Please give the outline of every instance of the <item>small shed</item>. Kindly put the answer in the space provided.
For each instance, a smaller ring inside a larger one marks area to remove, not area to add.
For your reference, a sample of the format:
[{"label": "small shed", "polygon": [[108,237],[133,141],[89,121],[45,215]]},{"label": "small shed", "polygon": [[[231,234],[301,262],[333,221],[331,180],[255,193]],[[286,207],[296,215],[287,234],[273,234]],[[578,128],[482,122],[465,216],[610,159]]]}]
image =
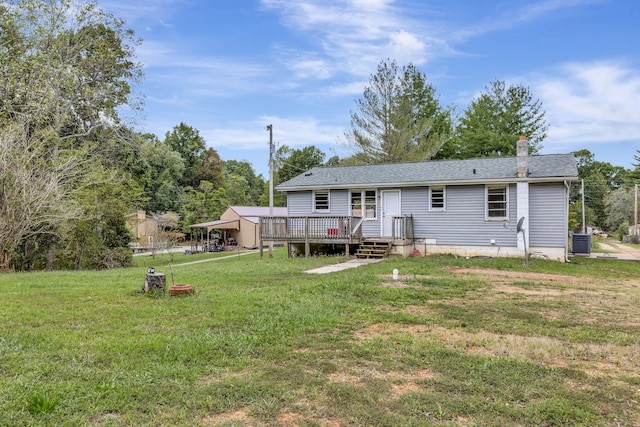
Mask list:
[{"label": "small shed", "polygon": [[[225,242],[233,241],[238,247],[252,249],[258,248],[259,244],[259,218],[270,216],[270,207],[240,206],[229,206],[221,215],[219,220],[207,222],[199,224],[190,225],[190,229],[199,229],[207,232],[207,238],[206,243],[210,244],[208,239],[212,230],[218,230],[222,231],[222,237]],[[273,216],[287,216],[287,207],[273,207]]]},{"label": "small shed", "polygon": [[145,213],[145,211],[140,210],[125,216],[126,220],[126,225],[128,229],[138,242],[145,244],[150,241],[152,241],[152,237],[158,233],[159,223],[157,219],[152,216]]}]

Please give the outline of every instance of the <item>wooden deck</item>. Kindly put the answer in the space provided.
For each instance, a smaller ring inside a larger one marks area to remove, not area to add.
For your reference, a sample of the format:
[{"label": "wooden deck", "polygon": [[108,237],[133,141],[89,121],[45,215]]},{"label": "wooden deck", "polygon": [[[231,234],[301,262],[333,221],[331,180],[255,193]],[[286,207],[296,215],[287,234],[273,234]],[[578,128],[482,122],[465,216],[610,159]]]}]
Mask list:
[{"label": "wooden deck", "polygon": [[[340,244],[345,245],[345,253],[350,254],[350,245],[359,245],[363,242],[362,227],[363,218],[347,216],[277,216],[272,217],[260,217],[259,225],[260,245],[260,255],[262,256],[263,242],[285,242],[289,244],[305,244],[305,255],[309,256],[311,244]],[[398,216],[393,218],[392,227],[392,236],[385,240],[396,242],[405,242],[413,237],[412,217],[408,216]]]}]

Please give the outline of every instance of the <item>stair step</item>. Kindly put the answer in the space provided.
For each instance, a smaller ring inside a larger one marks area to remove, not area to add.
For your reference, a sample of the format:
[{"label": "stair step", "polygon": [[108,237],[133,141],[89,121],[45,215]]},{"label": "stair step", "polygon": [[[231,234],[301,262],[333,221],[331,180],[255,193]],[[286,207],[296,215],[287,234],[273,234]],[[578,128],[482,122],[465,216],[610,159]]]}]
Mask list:
[{"label": "stair step", "polygon": [[367,241],[363,241],[356,250],[355,257],[360,259],[365,258],[383,258],[387,256],[391,247],[391,242]]}]

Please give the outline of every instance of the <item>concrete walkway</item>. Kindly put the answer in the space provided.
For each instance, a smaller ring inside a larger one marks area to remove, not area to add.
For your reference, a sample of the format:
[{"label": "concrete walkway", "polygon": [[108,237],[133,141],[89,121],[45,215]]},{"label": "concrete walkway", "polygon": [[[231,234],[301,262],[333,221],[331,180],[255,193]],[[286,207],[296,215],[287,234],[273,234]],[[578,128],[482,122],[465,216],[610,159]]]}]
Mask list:
[{"label": "concrete walkway", "polygon": [[194,261],[187,262],[176,264],[172,264],[173,267],[180,266],[190,265],[202,263],[215,261],[234,257],[238,257],[250,254],[257,253],[257,250],[245,250],[238,252],[239,251],[231,252],[230,251],[230,255],[223,256]]},{"label": "concrete walkway", "polygon": [[382,259],[354,259],[338,264],[325,266],[306,271],[306,273],[313,274],[324,274],[341,271],[347,269],[356,268],[362,265],[370,264],[375,263],[382,261]]}]

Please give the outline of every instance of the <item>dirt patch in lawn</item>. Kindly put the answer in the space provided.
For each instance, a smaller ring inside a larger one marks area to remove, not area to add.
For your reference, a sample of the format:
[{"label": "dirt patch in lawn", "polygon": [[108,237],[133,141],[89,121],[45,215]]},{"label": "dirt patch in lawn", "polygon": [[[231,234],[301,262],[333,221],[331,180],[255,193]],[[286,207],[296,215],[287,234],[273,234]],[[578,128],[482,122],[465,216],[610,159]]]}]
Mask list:
[{"label": "dirt patch in lawn", "polygon": [[633,287],[640,287],[640,280],[634,278],[625,280],[616,279],[612,280],[602,279],[590,277],[583,277],[568,275],[519,271],[512,271],[484,268],[450,267],[445,267],[442,271],[458,274],[477,275],[490,278],[491,283],[513,283],[519,281],[525,281],[536,282],[542,284],[576,285],[580,285],[580,289],[595,288],[600,291],[603,286],[619,285],[626,288]]},{"label": "dirt patch in lawn", "polygon": [[610,376],[624,374],[635,376],[640,375],[640,367],[637,363],[637,359],[640,355],[640,345],[630,345],[624,346],[611,344],[573,343],[548,337],[535,337],[485,332],[470,332],[459,329],[450,329],[438,327],[432,328],[431,333],[448,347],[463,351],[468,354],[492,357],[503,357],[532,362],[551,367],[568,367],[582,370],[592,376]]},{"label": "dirt patch in lawn", "polygon": [[[619,375],[640,376],[640,365],[636,362],[640,356],[640,345],[625,345],[582,343],[573,343],[549,337],[524,336],[509,334],[500,334],[488,332],[471,332],[458,328],[451,329],[437,326],[389,324],[385,323],[371,325],[355,332],[356,339],[363,341],[378,338],[388,341],[393,335],[408,334],[417,339],[434,339],[447,347],[467,354],[488,357],[501,357],[530,362],[551,367],[563,367],[581,370],[591,376],[614,376]],[[356,383],[362,380],[362,376],[351,373],[336,373],[331,377],[331,381],[345,381]],[[423,374],[426,379],[435,374],[425,369]],[[393,373],[386,377],[393,382]],[[375,373],[368,372],[366,375],[375,377]]]},{"label": "dirt patch in lawn", "polygon": [[249,416],[247,407],[239,410],[231,412],[226,412],[212,415],[202,418],[202,424],[205,425],[215,426],[223,424],[242,425],[249,425],[256,426],[263,425],[255,419]]},{"label": "dirt patch in lawn", "polygon": [[420,381],[433,378],[433,372],[427,369],[422,369],[408,372],[394,371],[380,371],[374,368],[358,366],[360,367],[341,369],[337,372],[329,374],[327,378],[330,382],[345,383],[356,386],[365,386],[367,381],[374,379],[379,380],[389,385],[390,392],[395,397],[405,394],[414,392],[418,392],[424,389],[417,383]]},{"label": "dirt patch in lawn", "polygon": [[312,418],[303,414],[296,412],[284,412],[279,414],[277,418],[277,425],[285,427],[295,427],[302,426],[319,424],[323,426],[332,427],[339,427],[345,424],[343,421],[327,419],[320,419]]},{"label": "dirt patch in lawn", "polygon": [[355,331],[354,334],[359,341],[363,341],[376,338],[389,339],[392,335],[403,334],[408,334],[412,336],[420,336],[428,334],[430,331],[430,327],[425,325],[404,325],[385,323],[376,323],[378,324],[373,324],[365,328]]},{"label": "dirt patch in lawn", "polygon": [[469,274],[496,277],[500,277],[509,278],[515,280],[523,280],[568,283],[593,283],[598,281],[592,278],[588,278],[566,275],[543,273],[513,271],[509,271],[494,269],[477,268],[455,267],[447,267],[442,270],[456,274]]}]

